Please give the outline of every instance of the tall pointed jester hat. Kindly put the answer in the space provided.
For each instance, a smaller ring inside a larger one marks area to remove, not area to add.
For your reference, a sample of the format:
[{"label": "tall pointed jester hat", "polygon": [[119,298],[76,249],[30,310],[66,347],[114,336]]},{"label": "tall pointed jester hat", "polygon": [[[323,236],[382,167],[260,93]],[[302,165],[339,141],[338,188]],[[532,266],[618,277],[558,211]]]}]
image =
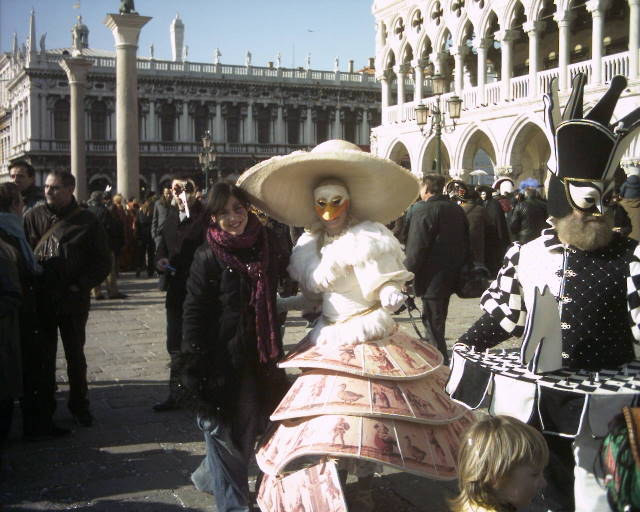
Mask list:
[{"label": "tall pointed jester hat", "polygon": [[640,128],[640,107],[611,124],[611,120],[618,100],[627,83],[626,77],[614,76],[608,90],[587,114],[583,116],[583,94],[586,78],[584,74],[578,74],[573,78],[571,95],[561,117],[558,96],[557,79],[551,82],[548,93],[544,97],[544,107],[545,122],[552,151],[548,165],[551,173],[548,192],[548,211],[551,216],[559,218],[568,214],[574,209],[598,215],[604,213],[614,191],[614,175],[622,157]]}]

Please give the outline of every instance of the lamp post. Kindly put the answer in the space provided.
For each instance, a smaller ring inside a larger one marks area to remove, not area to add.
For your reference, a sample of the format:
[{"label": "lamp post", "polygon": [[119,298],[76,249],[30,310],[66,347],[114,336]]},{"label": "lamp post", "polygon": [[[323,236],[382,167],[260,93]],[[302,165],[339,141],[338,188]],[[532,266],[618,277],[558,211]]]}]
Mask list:
[{"label": "lamp post", "polygon": [[[455,120],[460,117],[462,103],[462,99],[455,95],[447,99],[447,108],[449,117],[452,122],[451,126],[447,126],[446,122],[445,113],[441,107],[441,97],[444,92],[445,86],[445,78],[441,75],[434,75],[432,79],[432,86],[433,92],[436,97],[436,103],[431,109],[422,103],[418,104],[415,108],[416,116],[416,122],[419,127],[422,134],[428,138],[435,133],[436,145],[436,169],[438,174],[442,174],[441,141],[442,132],[452,133],[455,129]],[[430,114],[431,116],[431,122],[427,133],[424,128],[429,124],[428,120]]]},{"label": "lamp post", "polygon": [[[207,194],[209,190],[210,179],[209,174],[211,170],[216,171],[215,167],[215,163],[217,156],[212,141],[211,133],[207,129],[202,138],[202,149],[199,155],[199,162],[205,175],[205,182],[204,193]],[[217,181],[217,172],[214,176],[214,182]]]}]

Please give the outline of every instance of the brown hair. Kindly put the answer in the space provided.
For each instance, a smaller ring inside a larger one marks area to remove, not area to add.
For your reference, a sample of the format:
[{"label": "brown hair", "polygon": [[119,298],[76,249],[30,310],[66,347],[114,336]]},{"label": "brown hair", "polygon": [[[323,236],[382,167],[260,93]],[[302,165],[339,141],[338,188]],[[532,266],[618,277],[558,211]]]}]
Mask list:
[{"label": "brown hair", "polygon": [[445,177],[438,174],[433,173],[431,174],[426,174],[422,176],[421,181],[422,186],[426,187],[426,192],[432,194],[442,194],[445,184]]},{"label": "brown hair", "polygon": [[509,504],[501,503],[497,490],[513,470],[520,465],[529,465],[543,469],[548,463],[549,453],[547,445],[541,433],[517,419],[509,416],[496,416],[483,419],[472,425],[462,438],[458,459],[458,475],[460,494],[451,504],[453,510],[459,512],[465,510],[467,505],[476,505],[500,512],[510,509]]},{"label": "brown hair", "polygon": [[20,196],[20,192],[18,187],[15,183],[11,182],[7,182],[0,184],[0,212],[10,212],[12,207],[16,201],[19,201]]},{"label": "brown hair", "polygon": [[234,184],[226,181],[219,181],[213,185],[208,195],[206,207],[206,219],[207,219],[223,210],[230,197],[235,197],[239,202],[248,207],[250,203],[249,199],[245,192]]}]

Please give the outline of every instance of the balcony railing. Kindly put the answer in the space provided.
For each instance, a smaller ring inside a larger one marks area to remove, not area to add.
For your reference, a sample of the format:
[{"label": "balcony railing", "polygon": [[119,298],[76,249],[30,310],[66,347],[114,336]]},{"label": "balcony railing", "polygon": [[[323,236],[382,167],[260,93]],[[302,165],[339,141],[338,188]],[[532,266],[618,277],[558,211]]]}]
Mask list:
[{"label": "balcony railing", "polygon": [[[528,74],[510,79],[510,102],[521,102],[538,100],[540,95],[548,90],[552,80],[559,77],[559,68],[538,72],[536,78],[538,95],[534,99],[530,94],[530,78]],[[463,110],[468,111],[493,105],[498,105],[503,102],[504,89],[502,81],[485,84],[484,90],[484,102],[479,101],[479,87],[467,87],[462,90],[461,94]],[[602,83],[608,83],[616,75],[629,76],[629,52],[624,52],[604,57],[602,61]],[[416,102],[408,102],[401,105],[388,106],[382,113],[382,124],[407,122],[415,120],[415,108]],[[587,76],[588,84],[592,81],[593,68],[591,60],[569,65],[567,71],[570,79],[578,73],[582,73]],[[431,108],[436,101],[434,97],[423,98],[420,102]],[[449,93],[442,96],[444,102],[453,93]]]},{"label": "balcony railing", "polygon": [[[284,155],[296,150],[308,149],[308,146],[299,144],[270,144],[248,143],[212,143],[215,151],[218,155],[246,155],[265,156]],[[140,141],[139,146],[141,155],[147,156],[156,155],[179,155],[196,157],[202,149],[201,142],[176,142],[154,141]],[[11,156],[33,152],[39,152],[70,153],[70,140],[46,140],[32,139],[13,146]],[[88,155],[99,154],[116,154],[116,141],[86,141],[86,151]]]},{"label": "balcony railing", "polygon": [[[204,76],[210,75],[231,76],[241,79],[245,79],[249,77],[272,78],[280,78],[284,80],[304,80],[359,83],[365,83],[374,86],[378,83],[374,76],[367,73],[348,72],[338,71],[339,72],[286,68],[282,68],[205,63],[164,61],[152,59],[137,59],[137,68],[143,76],[146,72],[157,73],[193,74]],[[107,69],[114,70],[116,66],[116,57],[89,57],[93,62],[92,72]],[[57,68],[62,56],[57,54],[47,54],[45,65],[52,65]]]}]

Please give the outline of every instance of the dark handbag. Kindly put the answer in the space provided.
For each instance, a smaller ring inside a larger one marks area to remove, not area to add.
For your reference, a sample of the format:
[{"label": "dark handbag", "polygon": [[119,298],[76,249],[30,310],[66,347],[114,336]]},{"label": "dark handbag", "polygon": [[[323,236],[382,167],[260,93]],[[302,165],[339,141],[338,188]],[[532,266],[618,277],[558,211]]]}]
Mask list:
[{"label": "dark handbag", "polygon": [[468,261],[461,267],[455,292],[459,297],[464,299],[471,298],[479,298],[489,286],[490,282],[490,276],[489,272],[485,266],[481,264]]}]

